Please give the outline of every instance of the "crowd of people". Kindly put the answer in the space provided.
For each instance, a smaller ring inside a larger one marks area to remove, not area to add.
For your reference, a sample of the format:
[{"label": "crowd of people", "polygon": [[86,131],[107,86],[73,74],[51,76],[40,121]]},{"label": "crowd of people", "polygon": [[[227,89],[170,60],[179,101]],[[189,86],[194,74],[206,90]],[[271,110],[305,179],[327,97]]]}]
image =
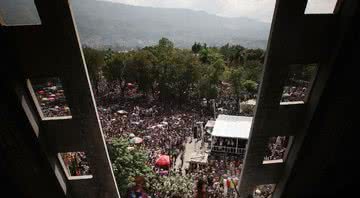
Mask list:
[{"label": "crowd of people", "polygon": [[271,137],[269,140],[265,155],[264,160],[276,160],[283,159],[287,148],[289,139],[285,136],[278,136],[274,137]]},{"label": "crowd of people", "polygon": [[69,176],[76,176],[91,175],[91,172],[90,167],[85,154],[84,152],[69,152],[65,153],[61,153],[60,155],[63,161],[64,165],[67,170],[69,174]]},{"label": "crowd of people", "polygon": [[178,156],[184,152],[186,138],[192,135],[192,129],[196,122],[205,120],[194,110],[190,109],[186,110],[168,109],[158,104],[154,103],[149,104],[145,102],[127,101],[120,105],[116,105],[102,106],[98,107],[98,110],[104,134],[108,140],[114,137],[132,138],[133,137],[141,138],[143,140],[142,145],[148,152],[150,159],[150,164],[154,165],[157,158],[161,155],[169,155],[172,163],[174,162]]},{"label": "crowd of people", "polygon": [[191,176],[195,182],[202,182],[205,186],[207,197],[211,198],[224,197],[233,197],[237,194],[236,187],[238,184],[242,167],[242,161],[234,157],[235,158],[219,159],[209,159],[207,164],[194,164],[190,165],[188,171],[187,169],[186,174]]},{"label": "crowd of people", "polygon": [[264,184],[266,185],[261,185],[257,186],[253,194],[253,198],[271,198],[275,188],[275,184]]},{"label": "crowd of people", "polygon": [[42,113],[44,117],[51,117],[70,116],[71,114],[70,109],[67,104],[66,99],[62,85],[59,79],[57,78],[46,78],[48,79],[43,79],[33,80],[32,83],[33,90],[36,96],[38,102],[40,106]]},{"label": "crowd of people", "polygon": [[307,88],[304,86],[287,86],[285,87],[284,88],[281,100],[281,102],[285,102],[300,101],[304,101],[307,93]]},{"label": "crowd of people", "polygon": [[[136,99],[126,100],[119,103],[113,102],[119,98],[118,91],[119,87],[114,86],[111,93],[107,95],[105,100],[99,101],[98,111],[106,140],[119,137],[131,139],[138,138],[138,142],[134,141],[132,143],[144,148],[148,153],[149,159],[149,163],[153,168],[153,170],[161,175],[166,171],[165,175],[169,173],[170,169],[177,174],[182,174],[181,168],[177,171],[175,168],[175,162],[179,155],[181,160],[181,167],[184,163],[183,159],[185,144],[194,136],[193,132],[197,122],[201,122],[206,123],[213,115],[204,115],[204,111],[199,111],[199,107],[175,108],[169,108],[155,101],[150,102],[146,99]],[[205,192],[207,197],[235,197],[237,184],[239,179],[242,167],[242,161],[235,159],[209,159],[207,165],[191,166],[185,170],[186,174],[183,176],[192,178],[194,182],[199,184],[200,189],[194,189],[194,193],[200,190]],[[33,83],[32,85],[44,116],[46,117],[65,116],[71,115],[70,110],[66,103],[66,99],[60,82],[58,78],[53,78]],[[70,176],[78,176],[91,174],[89,166],[84,153],[80,152],[74,152],[72,153],[63,153],[61,156]],[[283,158],[288,142],[287,137],[279,136],[270,139],[264,160],[275,160]],[[289,95],[281,100],[285,101],[293,101],[302,100],[306,91],[306,87],[290,87],[283,91]],[[237,102],[232,98],[224,96],[216,101],[216,107],[226,112],[219,113],[228,113],[238,115],[236,111],[230,112],[226,109],[236,109]],[[168,171],[156,166],[156,160],[161,155],[170,155],[171,163]],[[254,196],[258,197],[267,197],[268,187],[258,188]],[[220,145],[236,146],[234,142],[220,139],[216,142]],[[129,95],[135,95],[137,91],[132,91]],[[200,108],[209,107],[204,105]]]}]

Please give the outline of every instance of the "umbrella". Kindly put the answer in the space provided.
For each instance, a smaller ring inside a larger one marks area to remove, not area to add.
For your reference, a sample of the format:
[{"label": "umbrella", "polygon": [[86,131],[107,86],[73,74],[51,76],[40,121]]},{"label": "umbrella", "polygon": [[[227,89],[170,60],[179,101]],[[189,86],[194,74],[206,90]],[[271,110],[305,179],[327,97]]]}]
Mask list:
[{"label": "umbrella", "polygon": [[139,144],[143,142],[143,139],[138,137],[135,137],[131,139],[130,142],[130,143]]},{"label": "umbrella", "polygon": [[131,134],[130,132],[129,137],[134,138],[135,136],[132,132]]},{"label": "umbrella", "polygon": [[117,112],[117,113],[122,114],[127,114],[128,112],[124,110],[120,110],[118,111]]},{"label": "umbrella", "polygon": [[158,159],[156,160],[155,164],[158,166],[169,166],[170,164],[170,157],[167,155],[160,155]]},{"label": "umbrella", "polygon": [[151,136],[144,136],[144,139],[151,139]]}]

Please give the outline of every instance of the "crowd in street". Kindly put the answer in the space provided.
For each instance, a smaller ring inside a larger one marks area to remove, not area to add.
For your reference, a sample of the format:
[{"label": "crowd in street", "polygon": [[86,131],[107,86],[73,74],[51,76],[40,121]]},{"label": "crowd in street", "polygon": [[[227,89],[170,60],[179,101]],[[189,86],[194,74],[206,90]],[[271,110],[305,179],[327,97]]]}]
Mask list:
[{"label": "crowd in street", "polygon": [[114,137],[133,138],[138,138],[141,144],[148,152],[150,159],[150,164],[154,165],[157,158],[161,155],[166,155],[170,156],[171,162],[175,162],[176,158],[181,154],[183,154],[185,141],[186,137],[192,136],[192,130],[196,122],[205,120],[196,111],[191,109],[187,110],[173,109],[167,109],[159,104],[153,103],[149,104],[145,103],[139,103],[132,101],[128,101],[114,107],[114,105],[97,107],[104,133],[104,134],[108,140]]},{"label": "crowd in street", "polygon": [[211,198],[224,197],[235,197],[236,193],[236,189],[235,189],[238,184],[242,167],[242,161],[236,158],[232,159],[228,158],[226,159],[209,159],[207,164],[191,164],[188,170],[186,170],[186,174],[192,176],[193,180],[197,182],[202,181],[206,185],[206,189],[207,197]]},{"label": "crowd in street", "polygon": [[[145,99],[131,99],[118,102],[112,102],[117,100],[118,94],[110,94],[99,103],[98,112],[106,141],[119,137],[134,140],[129,142],[143,148],[148,152],[149,162],[155,172],[162,174],[163,169],[160,169],[155,166],[156,160],[161,155],[169,155],[172,162],[166,175],[170,170],[182,174],[182,170],[175,170],[175,162],[177,158],[181,160],[181,168],[184,162],[183,158],[185,145],[193,136],[193,129],[197,122],[202,122],[206,123],[211,117],[211,115],[205,115],[203,111],[199,111],[199,107],[170,108],[155,101],[149,101]],[[207,197],[235,197],[237,184],[239,180],[242,167],[242,161],[235,159],[209,159],[207,164],[198,166],[190,166],[186,171],[185,176],[193,178],[194,183],[200,182],[206,189]],[[41,107],[44,117],[63,116],[71,115],[69,107],[67,106],[64,91],[59,81],[52,79],[33,85],[34,91]],[[87,175],[91,173],[84,153],[72,153],[62,154],[63,161],[68,169],[71,176]],[[264,160],[274,160],[283,158],[288,142],[288,138],[279,136],[270,139],[266,155]],[[221,97],[216,103],[216,107],[228,112],[220,112],[238,115],[234,110],[237,103],[232,97]],[[306,91],[306,87],[292,87],[283,91],[290,96],[282,99],[284,101],[302,100]],[[230,141],[219,141],[219,144],[228,144],[234,146],[235,143]],[[119,87],[113,87],[113,93],[117,93]],[[206,103],[202,108],[211,106]],[[234,109],[231,113],[226,109]],[[260,190],[261,195],[264,190]]]}]

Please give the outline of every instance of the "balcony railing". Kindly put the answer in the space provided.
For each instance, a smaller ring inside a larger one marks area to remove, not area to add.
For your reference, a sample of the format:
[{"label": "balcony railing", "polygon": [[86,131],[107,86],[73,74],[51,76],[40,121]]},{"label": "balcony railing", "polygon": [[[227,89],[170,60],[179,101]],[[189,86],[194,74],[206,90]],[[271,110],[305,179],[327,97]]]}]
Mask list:
[{"label": "balcony railing", "polygon": [[212,146],[212,151],[219,152],[230,153],[242,155],[245,155],[246,149],[244,148],[229,147],[221,146]]}]

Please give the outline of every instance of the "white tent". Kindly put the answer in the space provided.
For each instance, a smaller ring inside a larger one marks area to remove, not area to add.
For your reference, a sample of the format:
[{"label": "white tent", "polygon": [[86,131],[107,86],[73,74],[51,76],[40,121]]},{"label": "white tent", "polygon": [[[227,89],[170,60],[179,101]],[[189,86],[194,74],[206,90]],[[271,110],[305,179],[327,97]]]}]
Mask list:
[{"label": "white tent", "polygon": [[214,128],[212,134],[212,136],[218,137],[235,138],[248,139],[249,137],[252,121],[253,117],[240,116],[236,116],[224,115],[220,114],[217,118],[215,122]]},{"label": "white tent", "polygon": [[215,124],[215,120],[210,120],[206,123],[205,128],[213,128]]}]

